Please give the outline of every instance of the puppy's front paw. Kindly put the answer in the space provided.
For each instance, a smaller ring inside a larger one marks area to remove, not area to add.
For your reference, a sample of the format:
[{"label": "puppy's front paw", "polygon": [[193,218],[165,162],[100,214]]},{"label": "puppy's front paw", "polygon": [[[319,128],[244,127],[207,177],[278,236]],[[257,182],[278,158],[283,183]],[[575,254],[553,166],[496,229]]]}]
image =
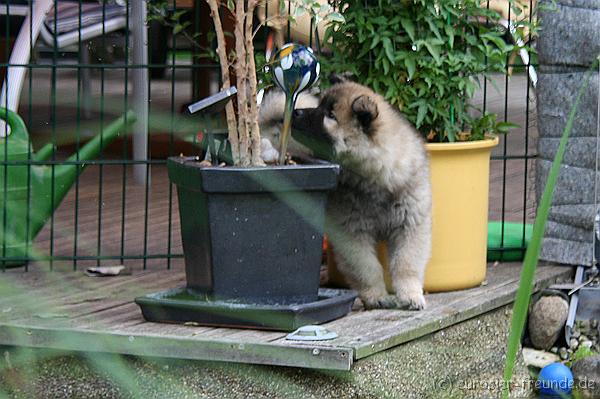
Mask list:
[{"label": "puppy's front paw", "polygon": [[277,162],[279,157],[279,152],[275,149],[270,141],[265,138],[261,138],[261,157],[263,161],[268,164]]},{"label": "puppy's front paw", "polygon": [[363,303],[366,310],[375,309],[385,309],[398,308],[399,306],[398,298],[394,295],[383,295],[385,296],[373,297],[360,297]]},{"label": "puppy's front paw", "polygon": [[426,308],[426,303],[420,283],[416,282],[413,283],[405,284],[397,289],[396,297],[401,306],[410,310],[422,310]]},{"label": "puppy's front paw", "polygon": [[412,296],[398,295],[398,300],[403,308],[408,308],[408,310],[422,310],[426,309],[426,302],[423,294],[421,293]]}]

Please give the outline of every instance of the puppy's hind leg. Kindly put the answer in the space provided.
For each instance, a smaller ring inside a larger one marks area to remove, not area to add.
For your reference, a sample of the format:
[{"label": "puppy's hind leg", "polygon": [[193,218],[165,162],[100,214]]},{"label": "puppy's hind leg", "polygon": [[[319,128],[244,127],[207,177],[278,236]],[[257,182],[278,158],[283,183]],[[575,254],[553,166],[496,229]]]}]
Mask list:
[{"label": "puppy's hind leg", "polygon": [[428,222],[397,232],[388,241],[388,246],[390,269],[393,284],[400,306],[415,310],[425,309],[426,305],[423,293],[423,285],[425,269],[430,257],[431,247],[431,230],[430,223]]},{"label": "puppy's hind leg", "polygon": [[397,308],[398,304],[396,296],[387,294],[383,274],[383,269],[376,256],[374,239],[366,235],[362,235],[350,237],[344,234],[344,238],[330,234],[330,239],[334,248],[338,268],[353,289],[357,290],[362,301],[366,309],[383,308]]}]

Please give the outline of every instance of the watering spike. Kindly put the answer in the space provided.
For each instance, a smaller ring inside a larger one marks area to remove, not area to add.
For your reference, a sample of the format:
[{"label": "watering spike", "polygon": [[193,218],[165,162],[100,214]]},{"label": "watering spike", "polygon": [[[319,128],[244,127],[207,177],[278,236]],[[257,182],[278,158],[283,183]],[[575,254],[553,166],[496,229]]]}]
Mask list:
[{"label": "watering spike", "polygon": [[281,48],[275,55],[273,59],[274,65],[272,69],[273,78],[277,85],[282,89],[286,96],[286,102],[284,112],[284,121],[282,131],[280,137],[280,156],[279,163],[284,165],[287,149],[287,145],[291,131],[291,118],[298,95],[303,91],[308,89],[315,83],[319,76],[320,70],[320,65],[312,49],[295,43],[288,43]]}]

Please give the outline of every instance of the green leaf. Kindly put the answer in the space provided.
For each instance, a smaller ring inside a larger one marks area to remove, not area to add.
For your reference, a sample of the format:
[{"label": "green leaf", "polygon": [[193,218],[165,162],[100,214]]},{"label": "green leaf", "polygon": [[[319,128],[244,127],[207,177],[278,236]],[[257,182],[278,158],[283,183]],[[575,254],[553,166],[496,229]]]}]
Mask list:
[{"label": "green leaf", "polygon": [[391,63],[393,66],[395,63],[395,59],[393,46],[391,41],[389,37],[385,37],[381,40],[383,41],[383,45],[386,55],[387,58]]},{"label": "green leaf", "polygon": [[173,34],[175,34],[175,35],[181,32],[182,30],[183,32],[184,26],[180,24],[177,24],[179,25],[174,26],[173,30]]},{"label": "green leaf", "polygon": [[401,18],[401,24],[403,28],[407,33],[412,41],[415,41],[415,27],[411,19],[405,18]]},{"label": "green leaf", "polygon": [[404,63],[407,69],[408,74],[408,78],[411,79],[413,78],[416,68],[416,63],[414,58],[411,57],[407,57],[404,59]]},{"label": "green leaf", "polygon": [[389,74],[390,68],[390,63],[388,59],[387,58],[383,58],[382,60],[382,64],[384,72],[386,75]]},{"label": "green leaf", "polygon": [[442,41],[442,37],[434,21],[430,19],[427,19],[427,23],[428,23],[430,29],[439,40]]},{"label": "green leaf", "polygon": [[520,127],[520,125],[514,123],[508,122],[500,122],[496,124],[495,129],[497,132],[502,133],[508,133],[511,129],[515,129]]},{"label": "green leaf", "polygon": [[438,47],[434,45],[427,41],[425,41],[424,44],[427,49],[429,52],[434,58],[437,64],[438,62],[438,65],[441,61],[440,56],[440,52]]},{"label": "green leaf", "polygon": [[301,16],[306,12],[306,7],[305,9],[302,5],[298,5],[295,9],[293,15],[296,19],[297,18]]},{"label": "green leaf", "polygon": [[427,115],[428,107],[426,103],[422,103],[418,108],[416,123],[416,127],[419,128],[421,125],[426,115]]},{"label": "green leaf", "polygon": [[377,35],[374,35],[372,39],[372,41],[369,50],[373,50],[380,42],[381,41],[381,37]]},{"label": "green leaf", "polygon": [[454,41],[454,36],[455,36],[453,27],[449,25],[448,24],[445,28],[445,31],[447,36],[450,49],[453,49]]},{"label": "green leaf", "polygon": [[327,15],[327,20],[330,21],[338,23],[344,23],[345,21],[345,19],[343,15],[338,12],[332,12]]}]

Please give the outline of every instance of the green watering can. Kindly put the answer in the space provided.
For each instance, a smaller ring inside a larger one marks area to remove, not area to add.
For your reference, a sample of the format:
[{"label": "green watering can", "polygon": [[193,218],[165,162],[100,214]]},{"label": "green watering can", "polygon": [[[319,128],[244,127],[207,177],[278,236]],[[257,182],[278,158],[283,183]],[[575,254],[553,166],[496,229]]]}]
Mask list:
[{"label": "green watering can", "polygon": [[[8,161],[7,165],[0,164],[0,257],[11,258],[25,258],[33,254],[32,242],[69,190],[78,175],[85,168],[85,164],[76,164],[56,165],[53,172],[50,165],[31,165],[29,179],[29,205],[28,201],[28,164],[10,164],[15,161],[43,161],[49,159],[53,152],[53,146],[48,144],[35,154],[28,155],[32,148],[26,127],[22,119],[14,112],[0,107],[0,119],[4,119],[10,128],[10,135],[5,138],[0,137],[0,162]],[[136,118],[130,110],[126,115],[113,122],[105,128],[101,135],[96,136],[79,149],[79,153],[69,157],[67,161],[91,160],[97,157],[101,151],[123,132]],[[0,261],[0,266],[10,267],[23,265],[26,259]]]}]

